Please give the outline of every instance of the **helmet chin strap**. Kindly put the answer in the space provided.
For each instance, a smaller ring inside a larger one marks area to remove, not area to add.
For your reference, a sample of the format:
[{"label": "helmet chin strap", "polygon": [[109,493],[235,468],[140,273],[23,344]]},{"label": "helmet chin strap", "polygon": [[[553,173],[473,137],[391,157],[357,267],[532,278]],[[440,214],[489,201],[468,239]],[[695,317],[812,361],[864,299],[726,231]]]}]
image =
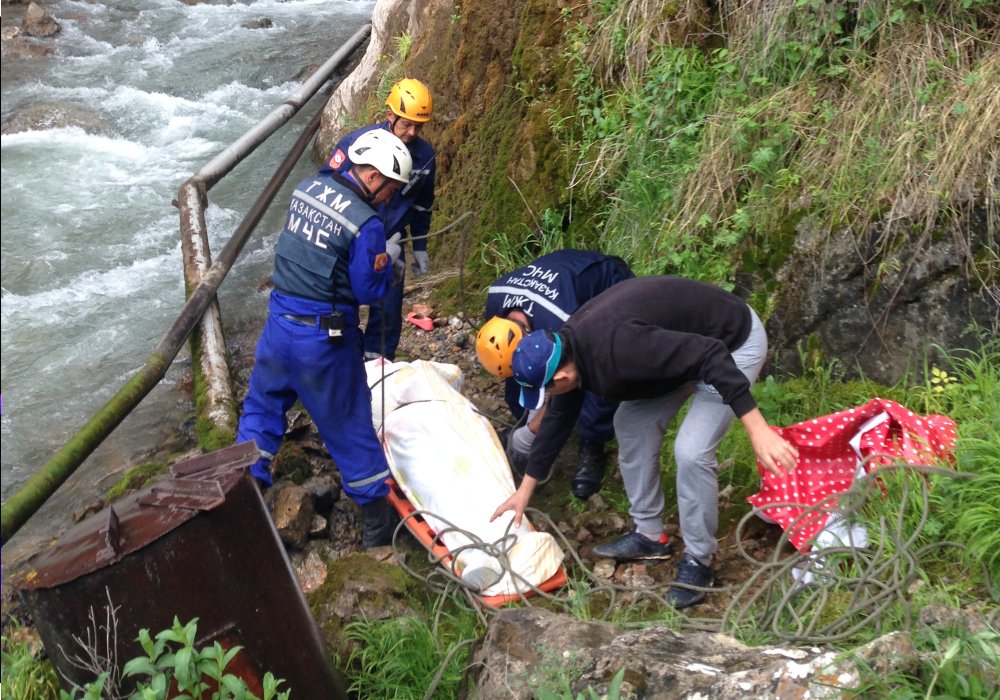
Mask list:
[{"label": "helmet chin strap", "polygon": [[364,193],[369,202],[373,200],[386,186],[389,182],[389,178],[382,176],[382,181],[378,187],[373,190],[369,189],[361,175],[357,172],[356,168],[352,167],[351,173]]}]

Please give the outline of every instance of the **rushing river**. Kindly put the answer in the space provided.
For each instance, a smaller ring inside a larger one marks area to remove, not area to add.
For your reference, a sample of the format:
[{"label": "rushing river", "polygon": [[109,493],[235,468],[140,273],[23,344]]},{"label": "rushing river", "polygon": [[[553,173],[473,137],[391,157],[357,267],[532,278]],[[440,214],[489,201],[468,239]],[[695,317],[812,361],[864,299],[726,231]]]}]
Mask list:
[{"label": "rushing river", "polygon": [[[54,0],[44,7],[61,25],[61,33],[44,41],[55,50],[52,56],[32,59],[4,57],[2,64],[2,115],[4,123],[33,112],[54,116],[29,130],[2,135],[2,495],[5,500],[145,362],[184,303],[178,212],[172,204],[181,183],[298,89],[297,76],[311,63],[321,64],[369,18],[374,3],[331,0],[186,3],[172,0],[114,2]],[[322,99],[318,95],[285,127],[210,191],[209,225],[212,250],[220,250]],[[225,326],[252,328],[263,318],[267,298],[257,290],[270,271],[270,252],[291,186],[314,166],[304,157],[219,292]],[[162,383],[92,458],[122,463],[139,458],[176,430],[191,411],[190,396],[179,389],[187,362],[186,349]],[[5,6],[4,25],[21,21]],[[269,28],[243,26],[267,18]]]}]

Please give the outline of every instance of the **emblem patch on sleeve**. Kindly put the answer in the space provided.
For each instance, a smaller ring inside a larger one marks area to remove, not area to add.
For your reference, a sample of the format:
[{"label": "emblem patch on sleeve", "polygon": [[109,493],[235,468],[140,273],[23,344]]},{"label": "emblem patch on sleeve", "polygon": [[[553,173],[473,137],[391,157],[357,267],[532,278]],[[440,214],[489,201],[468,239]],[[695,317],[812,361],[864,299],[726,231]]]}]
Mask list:
[{"label": "emblem patch on sleeve", "polygon": [[336,169],[342,165],[346,159],[346,157],[343,151],[338,148],[331,156],[328,164],[331,168]]},{"label": "emblem patch on sleeve", "polygon": [[377,272],[381,272],[386,268],[388,264],[389,256],[385,253],[380,253],[375,257],[374,264],[374,270]]}]

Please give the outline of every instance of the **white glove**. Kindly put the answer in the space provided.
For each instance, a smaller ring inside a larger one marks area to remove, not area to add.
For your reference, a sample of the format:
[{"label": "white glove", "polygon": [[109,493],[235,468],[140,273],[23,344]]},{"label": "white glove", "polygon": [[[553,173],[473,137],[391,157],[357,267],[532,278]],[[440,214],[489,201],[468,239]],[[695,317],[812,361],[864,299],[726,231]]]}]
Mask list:
[{"label": "white glove", "polygon": [[400,258],[402,250],[400,240],[401,242],[401,232],[395,232],[386,242],[386,251],[393,265]]},{"label": "white glove", "polygon": [[418,277],[427,273],[429,269],[429,257],[427,251],[419,251],[413,250],[413,256],[414,260],[411,266],[414,276]]},{"label": "white glove", "polygon": [[513,431],[508,440],[508,450],[514,453],[527,457],[531,450],[535,435],[526,424]]}]

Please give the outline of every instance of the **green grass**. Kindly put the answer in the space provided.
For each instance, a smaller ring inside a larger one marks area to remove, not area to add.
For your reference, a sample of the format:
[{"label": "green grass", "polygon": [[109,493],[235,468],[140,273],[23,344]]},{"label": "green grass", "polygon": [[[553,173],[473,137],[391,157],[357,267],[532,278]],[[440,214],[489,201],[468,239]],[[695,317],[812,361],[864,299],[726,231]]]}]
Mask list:
[{"label": "green grass", "polygon": [[356,620],[345,627],[346,637],[356,643],[345,666],[351,682],[349,690],[358,697],[375,698],[423,698],[430,688],[435,688],[433,697],[457,697],[470,651],[468,643],[481,635],[476,616],[466,608],[442,613],[433,620],[415,617],[407,617],[382,620]]},{"label": "green grass", "polygon": [[914,636],[913,642],[919,661],[909,672],[898,671],[886,674],[879,672],[868,663],[860,662],[860,685],[855,697],[892,697],[900,700],[970,698],[996,700],[1000,695],[997,670],[1000,666],[1000,632],[986,625],[982,630],[974,632],[960,628],[940,630],[925,629]]},{"label": "green grass", "polygon": [[[600,247],[627,259],[639,274],[672,273],[729,286],[737,269],[758,266],[766,276],[789,256],[795,225],[804,218],[826,233],[845,226],[864,239],[877,219],[889,222],[866,242],[872,288],[891,283],[900,266],[892,256],[904,238],[918,250],[943,233],[964,241],[971,235],[964,224],[972,203],[989,197],[990,157],[1000,105],[993,87],[1000,76],[1000,57],[994,52],[997,5],[977,0],[953,0],[934,3],[884,0],[861,4],[792,0],[776,3],[757,0],[726,7],[713,49],[683,43],[671,29],[710,20],[686,16],[684,3],[668,9],[626,0],[598,3],[584,22],[567,17],[566,64],[571,68],[572,115],[552,107],[549,121],[574,172],[568,187],[580,210],[597,212],[578,227],[601,230]],[[967,245],[966,273],[979,284],[996,282],[997,256],[982,259]],[[990,238],[996,248],[997,214],[993,212]]]},{"label": "green grass", "polygon": [[[5,696],[22,700],[47,700],[58,698],[59,684],[56,672],[48,660],[37,656],[28,642],[16,640],[12,637],[4,636],[2,640],[2,663],[0,667],[0,678]],[[17,632],[16,626],[12,632]]]}]

